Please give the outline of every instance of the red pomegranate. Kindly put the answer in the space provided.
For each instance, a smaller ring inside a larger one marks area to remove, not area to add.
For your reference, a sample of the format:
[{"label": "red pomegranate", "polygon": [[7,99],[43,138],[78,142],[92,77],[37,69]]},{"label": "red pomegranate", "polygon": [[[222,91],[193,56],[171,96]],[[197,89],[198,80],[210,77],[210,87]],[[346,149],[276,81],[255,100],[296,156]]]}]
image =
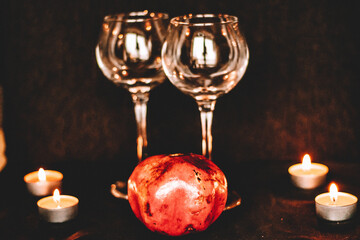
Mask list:
[{"label": "red pomegranate", "polygon": [[224,209],[227,198],[227,181],[223,172],[212,162],[203,156],[194,154],[173,154],[169,155],[159,155],[150,157],[141,162],[134,170],[128,181],[128,199],[132,209],[137,218],[143,222],[149,230],[172,236],[177,236],[204,230],[217,219]]}]

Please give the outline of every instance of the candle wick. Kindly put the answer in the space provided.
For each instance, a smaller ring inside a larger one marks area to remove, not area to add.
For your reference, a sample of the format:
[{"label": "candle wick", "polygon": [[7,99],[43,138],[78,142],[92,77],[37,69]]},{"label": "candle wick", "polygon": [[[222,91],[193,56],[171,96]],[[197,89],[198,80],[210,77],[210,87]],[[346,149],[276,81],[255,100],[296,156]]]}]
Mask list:
[{"label": "candle wick", "polygon": [[337,197],[335,196],[331,196],[331,201],[334,205],[337,199]]},{"label": "candle wick", "polygon": [[55,203],[57,204],[57,208],[61,208],[60,205],[60,199],[54,199]]}]

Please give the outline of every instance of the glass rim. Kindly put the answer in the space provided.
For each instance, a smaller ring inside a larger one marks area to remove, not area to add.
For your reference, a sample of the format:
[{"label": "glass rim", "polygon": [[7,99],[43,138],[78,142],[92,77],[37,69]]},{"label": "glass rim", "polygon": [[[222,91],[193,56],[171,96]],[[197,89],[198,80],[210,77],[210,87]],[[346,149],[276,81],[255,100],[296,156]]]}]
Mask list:
[{"label": "glass rim", "polygon": [[143,22],[151,20],[168,19],[169,17],[168,13],[158,12],[151,12],[147,10],[143,10],[145,11],[136,11],[124,13],[120,13],[107,15],[104,18],[104,22],[123,22],[132,23],[139,22]]},{"label": "glass rim", "polygon": [[[235,16],[227,14],[214,14],[210,13],[206,14],[190,14],[192,13],[184,15],[175,17],[170,20],[170,23],[174,25],[178,25],[197,26],[210,26],[218,24],[233,24],[238,23],[238,18]],[[205,20],[201,22],[191,22],[192,19],[203,20]],[[212,21],[209,19],[217,19],[217,21]]]}]

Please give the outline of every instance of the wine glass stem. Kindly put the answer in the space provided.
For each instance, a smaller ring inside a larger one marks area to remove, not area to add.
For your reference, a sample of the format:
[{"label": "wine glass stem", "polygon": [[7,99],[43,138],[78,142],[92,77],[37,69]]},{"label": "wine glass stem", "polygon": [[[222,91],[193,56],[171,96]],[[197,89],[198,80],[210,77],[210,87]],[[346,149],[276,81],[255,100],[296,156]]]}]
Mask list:
[{"label": "wine glass stem", "polygon": [[213,117],[213,113],[215,106],[216,101],[212,100],[213,101],[197,101],[200,113],[202,132],[202,154],[206,157],[211,160],[212,146],[212,132],[211,130]]},{"label": "wine glass stem", "polygon": [[137,126],[137,154],[139,162],[144,159],[147,155],[147,147],[148,143],[147,142],[146,125],[147,103],[149,99],[149,93],[134,93],[133,92],[132,97],[134,104],[135,115]]}]

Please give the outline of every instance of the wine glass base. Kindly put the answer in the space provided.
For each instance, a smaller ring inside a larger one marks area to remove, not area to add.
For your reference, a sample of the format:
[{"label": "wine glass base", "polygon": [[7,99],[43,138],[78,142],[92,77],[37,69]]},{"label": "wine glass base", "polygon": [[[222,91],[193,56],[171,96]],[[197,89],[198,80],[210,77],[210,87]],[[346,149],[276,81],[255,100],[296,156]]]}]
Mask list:
[{"label": "wine glass base", "polygon": [[121,181],[116,181],[115,183],[111,184],[111,186],[110,191],[113,196],[117,198],[128,200],[127,189],[127,182]]},{"label": "wine glass base", "polygon": [[224,210],[225,211],[232,209],[241,205],[241,200],[242,202],[241,196],[234,190],[230,190],[232,191],[228,191],[228,195],[226,204]]}]

